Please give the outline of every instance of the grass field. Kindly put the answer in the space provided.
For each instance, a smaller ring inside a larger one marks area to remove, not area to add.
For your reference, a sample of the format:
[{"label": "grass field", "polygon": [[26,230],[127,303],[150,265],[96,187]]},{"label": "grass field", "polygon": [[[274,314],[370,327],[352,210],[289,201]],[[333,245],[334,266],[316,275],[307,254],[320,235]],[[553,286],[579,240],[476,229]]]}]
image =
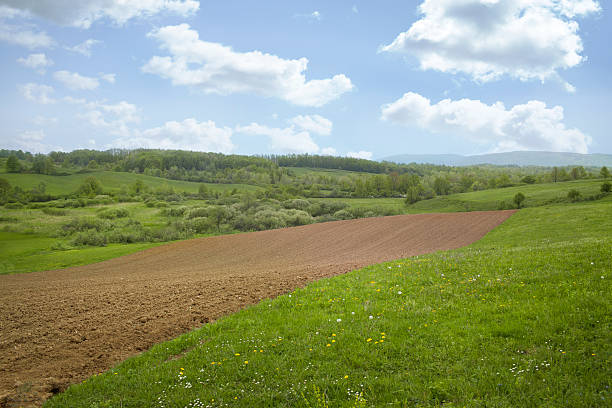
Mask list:
[{"label": "grass field", "polygon": [[45,182],[47,193],[54,195],[63,195],[75,192],[86,178],[92,176],[96,178],[102,186],[104,191],[119,191],[122,186],[129,187],[139,180],[143,182],[146,186],[154,190],[158,188],[167,187],[172,187],[177,192],[197,193],[200,185],[205,184],[210,191],[215,192],[220,192],[231,191],[236,188],[239,191],[256,191],[261,188],[255,186],[242,184],[223,184],[202,183],[173,180],[139,174],[122,172],[102,171],[79,174],[74,174],[67,176],[54,176],[35,174],[18,174],[6,173],[0,174],[0,176],[8,181],[11,185],[20,187],[24,190],[29,190],[39,185],[40,182]]},{"label": "grass field", "polygon": [[409,206],[405,206],[405,200],[401,198],[355,198],[347,199],[343,198],[315,199],[321,201],[336,201],[347,202],[352,207],[362,207],[367,208],[378,207],[395,210],[399,213],[456,212],[469,211],[480,211],[497,210],[500,206],[500,201],[504,203],[505,209],[514,208],[513,198],[518,192],[522,192],[526,197],[523,207],[535,207],[553,203],[567,201],[567,195],[570,190],[574,189],[580,192],[583,198],[598,194],[604,180],[580,180],[576,181],[542,184],[538,184],[454,194],[443,196],[438,196],[428,200],[423,200]]},{"label": "grass field", "polygon": [[409,206],[406,211],[410,213],[435,212],[444,212],[486,210],[495,210],[499,208],[500,202],[504,202],[505,208],[514,208],[513,197],[519,192],[523,193],[526,198],[523,204],[524,207],[536,207],[560,201],[567,201],[567,195],[570,190],[574,189],[580,192],[582,197],[588,197],[599,193],[603,180],[580,180],[576,181],[542,184],[537,184],[456,194],[436,197],[430,200],[424,200]]},{"label": "grass field", "polygon": [[601,201],[523,209],[471,247],[376,265],[330,279],[323,280],[273,300],[269,300],[157,346],[50,399],[45,407],[174,407],[263,406],[344,407],[367,406],[524,407],[589,407],[610,406],[612,339],[611,333],[612,199],[608,197]]}]

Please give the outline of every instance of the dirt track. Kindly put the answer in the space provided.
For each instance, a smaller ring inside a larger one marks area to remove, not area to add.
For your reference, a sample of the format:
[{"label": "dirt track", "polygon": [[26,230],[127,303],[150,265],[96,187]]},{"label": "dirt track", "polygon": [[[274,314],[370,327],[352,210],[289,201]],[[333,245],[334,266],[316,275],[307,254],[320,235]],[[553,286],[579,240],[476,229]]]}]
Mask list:
[{"label": "dirt track", "polygon": [[190,240],[166,245],[96,264],[62,270],[16,275],[0,276],[0,406],[36,406],[44,399],[74,383],[111,367],[122,360],[155,344],[266,298],[273,297],[320,278],[344,273],[367,265],[439,250],[457,248],[476,241],[511,215],[513,211],[410,215],[342,221],[275,230]]}]

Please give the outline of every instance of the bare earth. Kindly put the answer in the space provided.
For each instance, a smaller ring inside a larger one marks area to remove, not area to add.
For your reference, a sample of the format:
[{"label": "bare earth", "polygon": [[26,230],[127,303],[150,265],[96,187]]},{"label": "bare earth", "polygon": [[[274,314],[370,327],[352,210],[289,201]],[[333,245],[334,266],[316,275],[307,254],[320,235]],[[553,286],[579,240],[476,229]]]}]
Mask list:
[{"label": "bare earth", "polygon": [[169,339],[254,303],[301,287],[314,280],[348,272],[364,266],[439,250],[458,248],[474,242],[512,215],[514,211],[496,211],[447,214],[405,215],[324,223],[292,228],[197,239],[169,244],[96,264],[62,270],[0,276],[0,407],[37,406],[53,394],[96,373],[106,370],[128,357],[147,349],[156,343]]}]

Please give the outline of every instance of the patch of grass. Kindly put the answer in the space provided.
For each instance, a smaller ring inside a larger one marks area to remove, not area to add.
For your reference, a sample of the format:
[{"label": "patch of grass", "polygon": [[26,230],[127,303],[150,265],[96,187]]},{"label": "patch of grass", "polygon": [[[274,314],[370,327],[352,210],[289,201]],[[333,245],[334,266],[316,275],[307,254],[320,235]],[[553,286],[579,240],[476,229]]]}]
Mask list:
[{"label": "patch of grass", "polygon": [[121,245],[111,244],[105,247],[90,247],[79,249],[54,250],[50,249],[58,242],[55,238],[37,236],[12,232],[0,231],[0,252],[2,256],[0,260],[0,274],[6,274],[58,269],[93,263],[135,252],[159,245],[159,243],[145,243]]},{"label": "patch of grass", "polygon": [[43,181],[46,185],[46,192],[53,195],[63,195],[72,193],[76,191],[86,178],[91,177],[95,177],[100,183],[105,191],[110,192],[116,192],[120,190],[122,186],[129,187],[138,181],[142,181],[146,186],[153,189],[171,187],[176,191],[191,193],[197,193],[201,184],[205,184],[207,188],[210,192],[217,192],[221,193],[235,189],[239,191],[248,191],[253,192],[261,189],[255,186],[242,184],[224,184],[202,183],[173,180],[133,173],[104,171],[93,172],[80,174],[74,174],[67,176],[55,176],[35,174],[14,174],[8,173],[1,175],[13,186],[18,186],[25,190],[29,190],[36,187]]},{"label": "patch of grass", "polygon": [[612,199],[597,202],[523,209],[480,241],[470,247],[376,265],[319,282],[247,309],[162,344],[52,398],[45,407],[121,407],[287,406],[308,407],[401,406],[494,407],[539,406],[592,407],[610,405],[612,342],[611,284],[612,258]]},{"label": "patch of grass", "polygon": [[411,213],[437,212],[478,211],[496,210],[501,208],[499,203],[503,203],[503,208],[514,208],[513,197],[519,192],[523,193],[526,198],[522,205],[526,207],[535,207],[560,202],[568,202],[567,194],[571,189],[579,192],[583,198],[598,195],[602,184],[602,180],[580,180],[576,181],[542,184],[537,184],[464,193],[436,197],[432,199],[420,201],[406,208],[404,212]]}]

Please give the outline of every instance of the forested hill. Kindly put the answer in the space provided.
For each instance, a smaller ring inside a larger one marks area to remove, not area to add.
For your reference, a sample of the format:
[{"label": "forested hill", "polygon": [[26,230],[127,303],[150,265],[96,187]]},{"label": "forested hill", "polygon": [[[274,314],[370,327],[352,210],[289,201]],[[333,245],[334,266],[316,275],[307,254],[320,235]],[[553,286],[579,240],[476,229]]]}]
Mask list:
[{"label": "forested hill", "polygon": [[612,155],[606,154],[587,154],[556,152],[524,151],[517,151],[513,152],[499,153],[479,155],[467,156],[448,154],[416,155],[410,154],[396,155],[384,158],[383,160],[399,163],[429,163],[438,165],[461,166],[469,166],[483,164],[501,165],[506,166],[510,165],[525,166],[589,166],[593,167],[612,166]]}]

